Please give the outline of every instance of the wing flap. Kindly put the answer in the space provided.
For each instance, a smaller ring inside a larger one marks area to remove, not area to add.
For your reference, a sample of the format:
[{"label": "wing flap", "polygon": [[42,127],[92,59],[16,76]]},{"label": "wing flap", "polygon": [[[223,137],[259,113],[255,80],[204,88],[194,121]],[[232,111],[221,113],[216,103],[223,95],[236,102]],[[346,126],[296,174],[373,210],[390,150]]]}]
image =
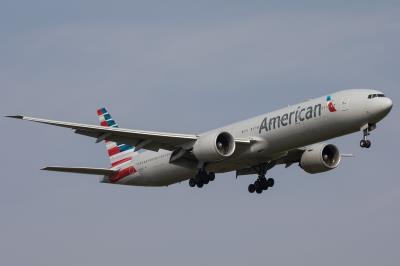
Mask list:
[{"label": "wing flap", "polygon": [[118,173],[118,170],[114,170],[103,168],[98,168],[78,167],[67,167],[53,166],[49,166],[51,167],[46,167],[41,169],[41,170],[50,171],[62,172],[69,173],[86,174],[95,175],[99,175],[110,176]]}]

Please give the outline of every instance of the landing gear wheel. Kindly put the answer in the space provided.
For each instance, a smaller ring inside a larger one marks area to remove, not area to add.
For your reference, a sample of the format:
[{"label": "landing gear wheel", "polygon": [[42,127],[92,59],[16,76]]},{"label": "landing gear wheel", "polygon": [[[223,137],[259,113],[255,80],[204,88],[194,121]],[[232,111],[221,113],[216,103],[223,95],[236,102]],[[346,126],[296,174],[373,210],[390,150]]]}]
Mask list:
[{"label": "landing gear wheel", "polygon": [[366,148],[370,148],[371,146],[371,142],[372,141],[368,140],[366,142]]},{"label": "landing gear wheel", "polygon": [[269,187],[269,185],[266,179],[264,178],[260,180],[261,187],[263,190],[267,190]]},{"label": "landing gear wheel", "polygon": [[199,188],[202,187],[215,179],[215,173],[208,173],[205,169],[201,168],[198,172],[194,179],[194,180],[196,184]]},{"label": "landing gear wheel", "polygon": [[273,178],[269,178],[267,181],[268,186],[272,188],[274,186],[275,182]]},{"label": "landing gear wheel", "polygon": [[361,140],[360,143],[360,147],[365,148],[370,148],[371,146],[371,141],[369,140]]},{"label": "landing gear wheel", "polygon": [[210,173],[208,179],[209,177],[209,181],[214,181],[215,179],[215,173]]},{"label": "landing gear wheel", "polygon": [[248,188],[249,193],[253,193],[257,190],[256,189],[254,184],[250,184],[248,187]]},{"label": "landing gear wheel", "polygon": [[202,182],[204,184],[208,184],[210,180],[209,177],[209,176],[206,172],[202,172],[199,176],[199,178]]},{"label": "landing gear wheel", "polygon": [[196,182],[192,177],[189,181],[189,186],[191,187],[195,187],[196,186]]},{"label": "landing gear wheel", "polygon": [[362,148],[366,148],[367,146],[367,141],[365,140],[361,140],[360,143],[360,147]]}]

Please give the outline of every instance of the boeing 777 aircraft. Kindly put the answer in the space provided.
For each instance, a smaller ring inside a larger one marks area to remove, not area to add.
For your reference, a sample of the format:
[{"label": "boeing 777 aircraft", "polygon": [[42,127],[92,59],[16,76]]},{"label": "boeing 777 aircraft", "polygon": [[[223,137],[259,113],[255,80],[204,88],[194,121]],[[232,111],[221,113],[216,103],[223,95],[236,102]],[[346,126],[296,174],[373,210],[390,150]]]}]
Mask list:
[{"label": "boeing 777 aircraft", "polygon": [[359,146],[370,149],[371,143],[368,137],[377,124],[392,110],[392,101],[380,91],[365,89],[353,89],[338,92],[291,106],[200,134],[182,134],[126,129],[120,128],[104,107],[97,111],[101,126],[41,119],[18,115],[8,117],[73,129],[78,134],[95,138],[97,142],[105,142],[111,163],[111,168],[67,167],[45,167],[43,170],[85,174],[102,175],[101,182],[106,183],[137,186],[166,186],[188,180],[190,187],[202,187],[215,179],[215,174],[236,171],[236,176],[245,175],[257,175],[256,181],[248,186],[249,193],[261,193],[274,185],[274,179],[266,177],[267,171],[277,165],[289,166],[296,163],[306,172],[312,174],[325,172],[337,168],[341,160],[342,155],[335,145],[320,142],[360,131],[364,134]]}]

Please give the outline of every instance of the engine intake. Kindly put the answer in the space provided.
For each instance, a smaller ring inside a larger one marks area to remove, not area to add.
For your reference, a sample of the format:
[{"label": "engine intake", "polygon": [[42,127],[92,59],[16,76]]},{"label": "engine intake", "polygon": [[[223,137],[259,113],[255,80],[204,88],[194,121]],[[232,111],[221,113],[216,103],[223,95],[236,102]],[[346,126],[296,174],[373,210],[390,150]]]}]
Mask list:
[{"label": "engine intake", "polygon": [[205,162],[213,162],[222,160],[227,157],[229,157],[234,153],[235,149],[235,142],[234,138],[230,133],[226,132],[222,132],[218,133],[213,133],[204,135],[199,138],[196,142],[193,147],[193,153],[196,158],[200,161]]},{"label": "engine intake", "polygon": [[341,160],[341,156],[339,150],[335,145],[329,144],[318,144],[313,146],[309,149],[304,152],[301,158],[300,165],[303,169],[305,171],[312,174],[320,173],[328,171],[337,168]]}]

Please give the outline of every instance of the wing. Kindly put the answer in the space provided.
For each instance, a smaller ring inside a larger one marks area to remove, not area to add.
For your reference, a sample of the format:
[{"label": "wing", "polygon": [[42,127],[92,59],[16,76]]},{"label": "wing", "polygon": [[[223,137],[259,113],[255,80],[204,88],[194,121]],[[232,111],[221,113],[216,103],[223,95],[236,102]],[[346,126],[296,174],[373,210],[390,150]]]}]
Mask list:
[{"label": "wing", "polygon": [[[190,149],[195,142],[200,137],[193,134],[184,134],[150,131],[136,130],[112,127],[108,127],[60,121],[36,118],[20,115],[15,115],[13,116],[6,116],[6,117],[24,120],[72,129],[78,134],[96,138],[96,142],[100,142],[106,139],[113,142],[122,143],[135,146],[135,150],[145,149],[148,150],[157,151],[160,149],[174,151],[179,148]],[[252,142],[248,139],[238,138],[234,141],[239,145],[248,145]]]},{"label": "wing", "polygon": [[161,149],[174,151],[178,147],[183,147],[194,143],[198,138],[198,136],[189,134],[183,134],[160,132],[136,130],[101,126],[75,123],[29,117],[20,115],[13,116],[7,116],[7,117],[41,123],[56,126],[68,128],[75,130],[75,133],[95,138],[97,143],[106,139],[114,142],[128,144],[136,147],[137,150],[142,149],[157,151]]}]

